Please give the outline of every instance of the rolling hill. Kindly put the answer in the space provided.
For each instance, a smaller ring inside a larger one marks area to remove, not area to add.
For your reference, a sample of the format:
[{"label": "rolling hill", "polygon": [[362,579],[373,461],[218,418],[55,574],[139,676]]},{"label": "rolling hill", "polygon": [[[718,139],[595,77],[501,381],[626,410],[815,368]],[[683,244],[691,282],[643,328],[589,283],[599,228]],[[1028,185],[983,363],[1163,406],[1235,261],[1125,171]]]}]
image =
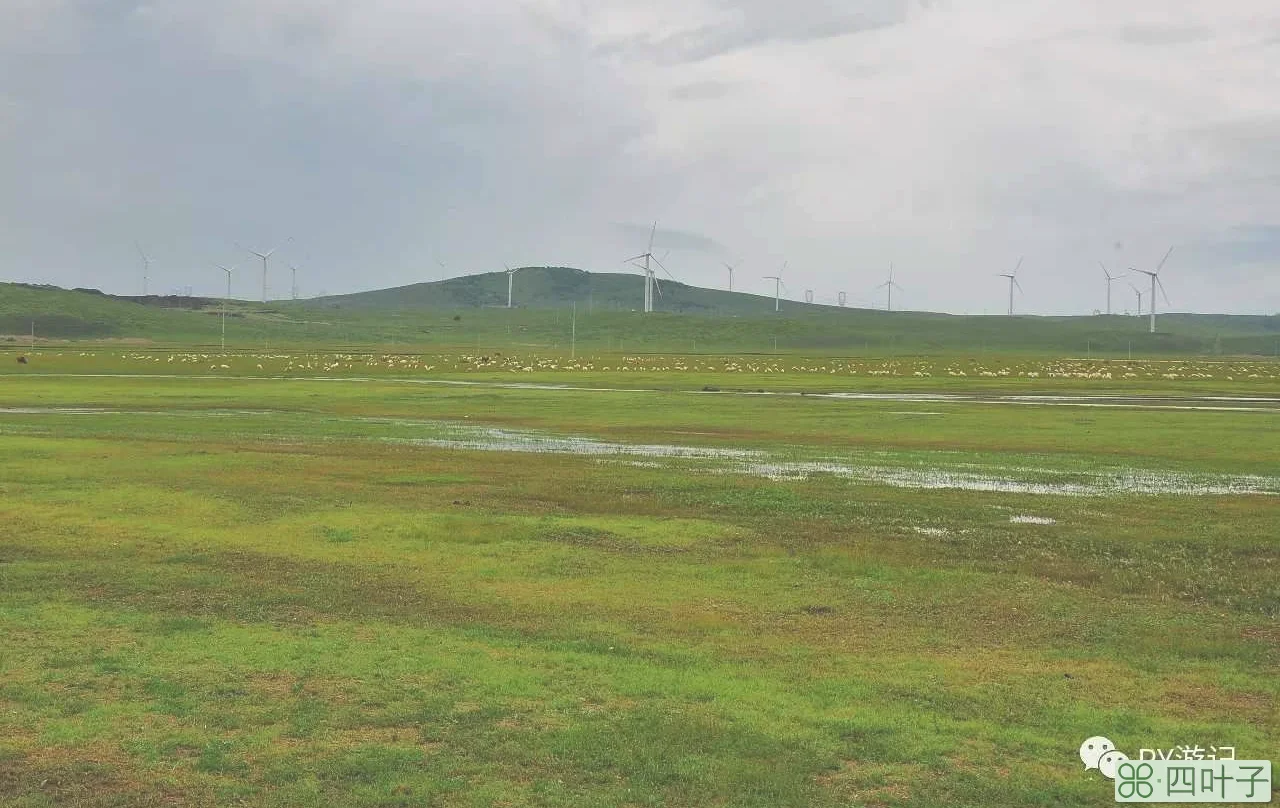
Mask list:
[{"label": "rolling hill", "polygon": [[[565,267],[528,267],[515,274],[515,309],[506,309],[507,277],[501,272],[309,300],[260,302],[231,301],[226,322],[228,348],[363,346],[403,351],[451,348],[563,351],[573,342],[580,351],[764,353],[773,352],[924,354],[993,352],[1074,355],[1280,355],[1280,316],[1161,314],[1159,334],[1148,334],[1146,318],[1123,316],[1042,317],[967,316],[920,312],[895,312],[783,302],[781,312],[775,314],[771,297],[693,287],[668,280],[652,314],[637,312],[643,281],[639,275],[588,272]],[[140,340],[159,345],[217,345],[221,342],[222,301],[198,298],[118,297],[91,290],[68,290],[45,286],[0,284],[0,339],[21,345],[34,322],[37,338],[84,340]]]},{"label": "rolling hill", "polygon": [[[513,287],[513,305],[520,308],[560,308],[575,302],[593,311],[635,311],[642,307],[644,277],[636,274],[594,273],[567,267],[523,267],[516,270]],[[334,308],[391,309],[506,307],[508,280],[505,272],[492,272],[353,294],[315,298],[310,304]],[[659,292],[655,296],[655,311],[689,314],[772,314],[775,303],[771,297],[690,286],[676,281],[659,279]],[[788,302],[788,307],[802,305]]]}]

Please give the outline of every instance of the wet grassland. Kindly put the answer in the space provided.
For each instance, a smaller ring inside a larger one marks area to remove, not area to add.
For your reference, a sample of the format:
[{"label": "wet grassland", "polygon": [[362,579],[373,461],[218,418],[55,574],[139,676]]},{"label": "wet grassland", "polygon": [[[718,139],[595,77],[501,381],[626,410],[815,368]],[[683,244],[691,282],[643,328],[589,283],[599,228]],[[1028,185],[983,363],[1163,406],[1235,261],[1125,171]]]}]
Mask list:
[{"label": "wet grassland", "polygon": [[[894,390],[882,377],[790,369],[833,361],[791,359],[777,374],[641,362],[643,370],[495,370],[456,356],[452,368],[384,368],[285,369],[242,356],[148,379],[122,358],[71,357],[0,376],[0,801],[16,805],[731,805],[735,806],[1104,804],[1111,787],[1075,757],[1081,739],[1103,733],[1125,750],[1190,743],[1236,745],[1240,757],[1277,757],[1280,695],[1280,414],[1268,404],[1204,408],[1205,399],[1275,398],[1274,368],[1259,362],[1254,380],[1143,376],[1141,380],[991,376],[991,393],[1088,395],[1090,389],[1153,397],[1153,406],[840,398],[815,393]],[[982,391],[972,376],[947,376],[899,375],[898,390]],[[221,378],[208,365],[240,362],[244,372]],[[596,389],[505,387],[516,380]]]}]

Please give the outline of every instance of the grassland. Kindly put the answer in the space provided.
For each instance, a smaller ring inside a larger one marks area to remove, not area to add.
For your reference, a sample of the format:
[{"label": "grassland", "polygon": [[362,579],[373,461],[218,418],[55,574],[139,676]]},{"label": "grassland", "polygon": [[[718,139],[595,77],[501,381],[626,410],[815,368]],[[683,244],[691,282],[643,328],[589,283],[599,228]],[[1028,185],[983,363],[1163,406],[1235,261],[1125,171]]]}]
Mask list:
[{"label": "grassland", "polygon": [[[958,316],[924,312],[896,312],[787,303],[778,315],[757,296],[672,285],[671,298],[687,297],[680,306],[647,314],[632,311],[639,280],[632,276],[594,275],[567,269],[543,272],[535,298],[512,310],[492,306],[497,276],[472,276],[400,289],[305,301],[229,302],[225,344],[233,350],[306,350],[317,344],[357,351],[515,353],[638,353],[885,357],[921,355],[982,356],[1001,355],[1136,358],[1280,356],[1280,317],[1179,314],[1160,315],[1160,333],[1149,334],[1146,318],[1126,316],[1042,317]],[[87,292],[0,284],[0,345],[30,345],[33,328],[37,346],[48,347],[60,340],[96,340],[105,345],[210,349],[223,344],[221,301],[181,298],[142,302]],[[598,296],[583,284],[586,277],[601,286]],[[523,283],[539,280],[532,270]]]},{"label": "grassland", "polygon": [[1280,414],[1268,405],[1230,410],[1015,406],[977,401],[842,400],[812,393],[898,390],[1006,394],[1113,392],[1199,407],[1193,396],[1276,397],[1277,366],[1250,360],[1104,363],[1023,357],[884,359],[346,353],[341,351],[196,353],[43,347],[22,367],[0,353],[0,802],[14,805],[873,806],[1103,805],[1111,787],[1075,757],[1081,738],[1105,733],[1126,750],[1190,743],[1236,745],[1240,757],[1275,758],[1280,750],[1280,568]]}]

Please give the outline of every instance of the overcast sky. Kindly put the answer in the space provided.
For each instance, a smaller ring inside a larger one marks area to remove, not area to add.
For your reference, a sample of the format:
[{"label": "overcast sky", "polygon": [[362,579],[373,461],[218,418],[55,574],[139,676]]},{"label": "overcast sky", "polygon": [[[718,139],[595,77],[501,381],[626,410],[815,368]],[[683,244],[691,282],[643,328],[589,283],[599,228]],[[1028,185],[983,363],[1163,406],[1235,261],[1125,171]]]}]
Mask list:
[{"label": "overcast sky", "polygon": [[[271,266],[272,295],[288,296],[288,263],[296,263],[303,295],[355,291],[532,263],[622,272],[658,220],[657,252],[682,282],[723,287],[726,262],[738,263],[737,289],[767,293],[779,265],[794,299],[813,289],[817,301],[884,302],[875,288],[893,260],[901,287],[894,306],[974,313],[1004,311],[1004,273],[1024,254],[1018,309],[1030,313],[1087,313],[1106,305],[1100,259],[1113,269],[1151,268],[1176,244],[1162,275],[1174,310],[1270,313],[1280,310],[1280,3],[1270,0],[714,0],[0,0],[0,278],[138,294],[143,280],[135,239],[154,257],[151,291],[221,293],[220,263],[237,263],[236,296],[259,295],[260,269],[234,242],[260,250],[284,243]],[[1135,304],[1126,280],[1114,285],[1117,312]]]}]

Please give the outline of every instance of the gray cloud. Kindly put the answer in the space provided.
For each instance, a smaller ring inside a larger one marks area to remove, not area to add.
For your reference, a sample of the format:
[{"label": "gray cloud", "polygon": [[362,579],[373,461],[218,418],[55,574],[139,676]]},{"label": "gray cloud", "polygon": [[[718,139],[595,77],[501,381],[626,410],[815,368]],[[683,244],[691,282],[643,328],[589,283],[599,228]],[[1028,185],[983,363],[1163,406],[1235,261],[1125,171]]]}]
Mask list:
[{"label": "gray cloud", "polygon": [[1120,30],[1120,38],[1125,42],[1142,45],[1179,45],[1207,41],[1212,38],[1212,31],[1206,27],[1177,25],[1146,25],[1135,24],[1123,26]]},{"label": "gray cloud", "polygon": [[669,228],[659,225],[655,231],[653,225],[645,226],[627,223],[618,223],[614,225],[627,241],[642,246],[646,245],[652,233],[655,250],[680,250],[714,254],[725,254],[725,247],[714,239],[705,235],[693,232]]},{"label": "gray cloud", "polygon": [[[306,257],[303,290],[340,292],[436,277],[440,259],[454,272],[488,270],[509,263],[612,267],[643,244],[654,218],[673,274],[690,283],[721,284],[726,255],[766,268],[788,261],[792,289],[863,296],[895,260],[906,306],[957,311],[1001,310],[1001,289],[989,277],[1025,254],[1025,310],[1052,313],[1097,309],[1096,261],[1148,265],[1177,242],[1166,280],[1174,304],[1206,309],[1270,312],[1280,308],[1280,257],[1263,211],[1280,209],[1280,50],[1273,45],[1280,9],[1266,0],[1134,0],[1130,3],[981,0],[942,3],[731,0],[536,0],[451,4],[396,0],[148,0],[16,0],[0,9],[0,277],[136,292],[140,279],[132,241],[140,238],[157,257],[155,288],[218,289],[217,261],[244,261],[232,241],[268,244],[293,236],[280,261]],[[251,296],[256,285],[246,272],[236,292]]]}]

